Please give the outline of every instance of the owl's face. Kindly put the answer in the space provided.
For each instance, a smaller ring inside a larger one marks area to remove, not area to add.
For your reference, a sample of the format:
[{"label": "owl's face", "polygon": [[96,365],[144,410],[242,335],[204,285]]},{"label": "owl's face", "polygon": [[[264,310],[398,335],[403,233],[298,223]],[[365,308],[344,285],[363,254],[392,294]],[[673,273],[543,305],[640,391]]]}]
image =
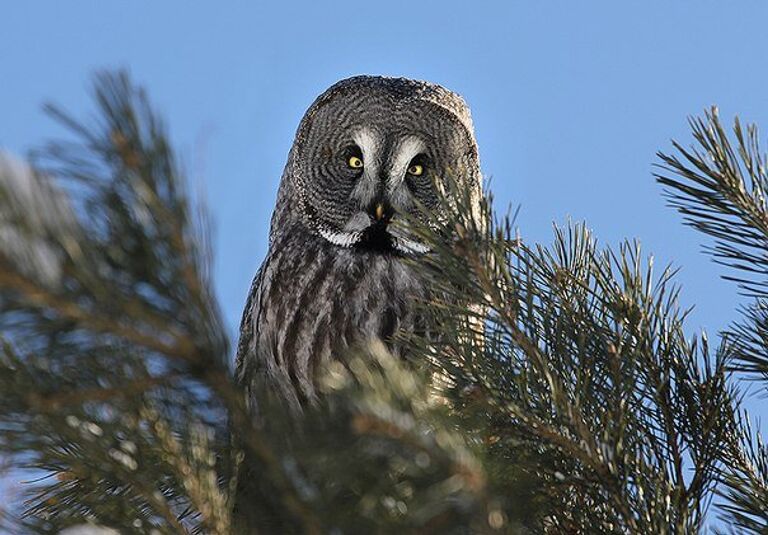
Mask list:
[{"label": "owl's face", "polygon": [[[361,77],[342,82],[341,88],[328,90],[310,109],[302,122],[294,151],[292,176],[297,180],[301,209],[311,230],[337,246],[361,248],[384,253],[422,253],[427,249],[408,235],[406,226],[398,223],[406,213],[416,218],[425,218],[424,210],[434,209],[438,202],[438,190],[446,185],[447,179],[479,182],[479,167],[476,146],[466,110],[459,97],[439,87],[401,79]],[[464,121],[451,106],[457,107],[467,115]],[[440,98],[452,98],[449,106],[441,104]],[[425,86],[428,98],[424,97]]]}]

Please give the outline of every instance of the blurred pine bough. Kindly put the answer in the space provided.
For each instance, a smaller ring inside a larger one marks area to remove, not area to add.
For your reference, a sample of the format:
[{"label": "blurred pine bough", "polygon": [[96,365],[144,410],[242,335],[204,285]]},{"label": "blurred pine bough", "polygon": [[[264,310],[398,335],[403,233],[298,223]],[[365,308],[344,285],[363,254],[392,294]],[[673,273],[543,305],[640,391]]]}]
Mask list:
[{"label": "blurred pine bough", "polygon": [[[688,222],[715,239],[714,258],[736,270],[729,273],[755,301],[716,347],[686,333],[671,269],[656,274],[636,243],[625,243],[616,250],[600,249],[584,225],[557,229],[552,246],[529,246],[514,237],[510,217],[498,217],[486,197],[480,218],[471,213],[466,191],[446,194],[446,218],[415,230],[434,252],[419,261],[431,275],[436,296],[423,306],[437,337],[409,339],[411,362],[396,361],[378,346],[325,370],[323,402],[299,419],[285,418],[281,404],[265,402],[270,428],[253,426],[229,368],[229,347],[210,282],[210,248],[204,214],[187,196],[183,172],[159,118],[125,73],[103,73],[95,81],[96,118],[85,124],[52,107],[48,111],[72,131],[72,139],[47,145],[27,162],[0,158],[0,456],[29,480],[17,503],[0,515],[0,529],[22,533],[51,533],[90,522],[128,533],[391,533],[692,533],[717,516],[736,529],[758,533],[768,529],[768,452],[739,406],[741,394],[730,374],[742,372],[764,382],[768,376],[767,256],[768,242],[767,177],[755,130],[734,126],[735,147],[714,112],[692,122],[696,149],[675,145],[677,156],[662,155],[658,178]],[[234,488],[244,458],[250,463],[259,497],[245,526],[232,516]]]}]

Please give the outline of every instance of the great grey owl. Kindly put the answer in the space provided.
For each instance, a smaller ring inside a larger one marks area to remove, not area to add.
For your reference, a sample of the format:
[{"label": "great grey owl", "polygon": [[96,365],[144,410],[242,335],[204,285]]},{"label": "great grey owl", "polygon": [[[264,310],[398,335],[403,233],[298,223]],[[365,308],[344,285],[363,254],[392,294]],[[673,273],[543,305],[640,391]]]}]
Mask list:
[{"label": "great grey owl", "polygon": [[401,78],[359,76],[337,82],[314,101],[301,121],[283,173],[272,220],[268,253],[252,284],[243,315],[236,363],[238,379],[251,397],[258,388],[273,389],[296,409],[316,398],[316,375],[323,363],[370,339],[381,339],[396,354],[401,350],[390,340],[398,330],[413,331],[419,323],[411,301],[428,291],[418,269],[403,259],[429,253],[425,246],[408,235],[407,227],[390,224],[405,212],[415,217],[437,206],[439,190],[449,175],[480,190],[479,158],[469,110],[460,96],[436,84]]}]

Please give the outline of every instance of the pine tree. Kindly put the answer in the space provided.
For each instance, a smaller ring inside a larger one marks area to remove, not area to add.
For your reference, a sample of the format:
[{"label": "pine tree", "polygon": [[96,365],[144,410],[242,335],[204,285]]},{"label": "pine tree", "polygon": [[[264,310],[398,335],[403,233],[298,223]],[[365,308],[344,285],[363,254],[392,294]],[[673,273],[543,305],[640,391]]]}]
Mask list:
[{"label": "pine tree", "polygon": [[[253,425],[229,367],[230,351],[210,279],[211,253],[204,209],[186,192],[184,172],[160,119],[126,73],[102,73],[95,82],[96,119],[82,123],[54,106],[47,110],[73,134],[68,140],[48,144],[25,161],[0,157],[0,455],[27,479],[23,500],[0,517],[0,530],[52,534],[70,526],[93,523],[127,533],[275,533],[360,533],[689,533],[701,530],[715,515],[748,533],[768,530],[768,452],[740,406],[742,395],[733,374],[768,379],[767,246],[766,172],[755,129],[735,126],[735,150],[714,112],[691,122],[697,149],[675,144],[676,156],[660,155],[659,180],[688,222],[715,239],[714,258],[738,270],[729,274],[755,301],[716,345],[687,331],[672,268],[657,270],[636,242],[601,249],[584,224],[556,228],[551,246],[528,244],[515,235],[513,217],[498,215],[488,194],[479,213],[458,185],[444,194],[444,209],[428,224],[409,223],[433,252],[414,261],[430,275],[434,298],[417,304],[429,319],[429,336],[403,336],[410,359],[397,361],[378,345],[348,356],[323,371],[321,402],[296,418],[265,394],[265,426]],[[248,462],[258,493],[254,526],[234,525],[232,497],[243,462]]]}]

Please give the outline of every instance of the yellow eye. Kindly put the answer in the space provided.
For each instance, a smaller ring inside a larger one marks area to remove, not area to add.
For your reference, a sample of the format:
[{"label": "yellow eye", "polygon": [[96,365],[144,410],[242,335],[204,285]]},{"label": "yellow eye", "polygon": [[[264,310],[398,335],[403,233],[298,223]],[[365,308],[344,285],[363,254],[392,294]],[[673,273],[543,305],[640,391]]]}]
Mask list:
[{"label": "yellow eye", "polygon": [[364,165],[363,160],[360,158],[356,156],[350,156],[347,161],[347,163],[350,168],[357,169],[362,169]]},{"label": "yellow eye", "polygon": [[419,164],[414,164],[408,167],[407,173],[413,176],[420,176],[423,174],[424,170],[423,166]]}]

